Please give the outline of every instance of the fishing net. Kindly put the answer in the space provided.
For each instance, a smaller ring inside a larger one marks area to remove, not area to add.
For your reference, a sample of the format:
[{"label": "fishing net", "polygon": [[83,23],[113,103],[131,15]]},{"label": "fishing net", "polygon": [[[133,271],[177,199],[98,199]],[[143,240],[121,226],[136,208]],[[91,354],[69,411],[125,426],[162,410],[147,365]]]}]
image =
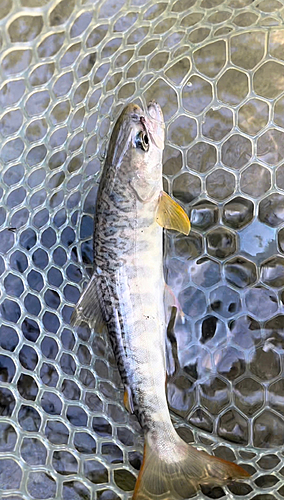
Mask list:
[{"label": "fishing net", "polygon": [[178,432],[186,440],[220,457],[237,461],[253,474],[252,481],[223,488],[203,489],[198,498],[241,498],[262,500],[283,499],[284,389],[283,369],[284,329],[284,61],[283,1],[277,0],[181,0],[173,1],[117,0],[95,1],[1,0],[0,5],[0,133],[1,137],[0,222],[1,325],[0,330],[0,497],[9,500],[53,499],[72,500],[110,500],[130,497],[140,467],[143,441],[138,423],[123,408],[121,383],[108,342],[85,325],[75,329],[70,328],[70,314],[91,274],[93,219],[98,177],[113,122],[126,102],[134,99],[143,104],[154,97],[163,107],[167,133],[164,160],[164,188],[182,204],[191,216],[192,230],[188,237],[168,233],[166,237],[165,273],[169,284],[175,289],[187,319],[176,327],[178,371],[168,384],[168,398]]}]

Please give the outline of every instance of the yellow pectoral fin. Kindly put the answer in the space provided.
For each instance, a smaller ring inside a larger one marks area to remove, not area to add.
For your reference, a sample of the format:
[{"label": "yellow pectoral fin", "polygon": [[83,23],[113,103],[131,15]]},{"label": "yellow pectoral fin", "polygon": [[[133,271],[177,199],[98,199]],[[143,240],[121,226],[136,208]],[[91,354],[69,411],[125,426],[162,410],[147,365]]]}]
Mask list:
[{"label": "yellow pectoral fin", "polygon": [[190,231],[190,223],[189,219],[187,215],[181,206],[171,198],[168,194],[163,191],[160,195],[159,200],[156,218],[157,223],[164,228],[178,231],[186,235],[188,235]]}]

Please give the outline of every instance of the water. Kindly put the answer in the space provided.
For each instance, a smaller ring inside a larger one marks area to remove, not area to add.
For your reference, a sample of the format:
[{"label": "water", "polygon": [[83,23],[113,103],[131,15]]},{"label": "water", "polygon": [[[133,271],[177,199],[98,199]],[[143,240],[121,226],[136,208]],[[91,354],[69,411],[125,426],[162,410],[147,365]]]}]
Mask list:
[{"label": "water", "polygon": [[75,331],[69,327],[71,312],[91,274],[93,217],[98,175],[112,125],[123,105],[131,100],[144,104],[151,98],[157,99],[163,108],[167,130],[164,158],[164,186],[189,213],[193,227],[189,237],[168,233],[166,237],[166,280],[175,290],[186,316],[185,324],[176,325],[178,370],[168,384],[168,398],[178,432],[186,440],[221,457],[237,461],[253,474],[252,481],[223,488],[203,488],[199,498],[283,498],[283,434],[284,242],[283,55],[284,41],[282,1],[212,0],[157,2],[141,0],[91,2],[87,1],[21,0],[20,4],[5,0],[0,10],[1,40],[0,133],[1,137],[0,222],[1,325],[0,334],[0,497],[7,500],[58,499],[110,500],[130,497],[142,459],[142,434],[135,418],[127,414],[122,405],[123,390],[108,342],[84,325]]}]

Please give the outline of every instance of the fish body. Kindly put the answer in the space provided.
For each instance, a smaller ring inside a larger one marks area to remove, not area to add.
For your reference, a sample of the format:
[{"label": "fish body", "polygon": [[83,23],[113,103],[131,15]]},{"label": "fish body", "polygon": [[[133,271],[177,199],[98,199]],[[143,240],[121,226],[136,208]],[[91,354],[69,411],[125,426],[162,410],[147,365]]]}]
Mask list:
[{"label": "fish body", "polygon": [[[143,429],[154,429],[156,420],[154,414],[167,408],[165,393],[165,358],[164,349],[166,328],[164,306],[162,227],[155,221],[159,197],[162,190],[162,149],[153,145],[153,152],[151,156],[135,145],[136,137],[143,125],[140,120],[142,114],[139,107],[127,108],[121,118],[129,129],[125,136],[132,146],[127,145],[125,154],[118,153],[119,160],[110,156],[106,163],[107,167],[99,190],[94,239],[94,265],[101,270],[108,283],[108,290],[111,307],[107,321],[108,331],[123,383],[128,388],[134,410]],[[163,135],[163,126],[158,125]],[[119,146],[124,149],[124,140]],[[128,124],[128,120],[132,120],[132,124]]]},{"label": "fish body", "polygon": [[136,104],[129,104],[121,114],[113,130],[100,184],[97,201],[94,238],[94,273],[74,312],[72,320],[74,324],[84,319],[97,328],[107,330],[125,389],[128,409],[135,413],[144,432],[145,438],[144,459],[134,493],[135,500],[154,498],[157,494],[169,499],[187,498],[196,492],[200,484],[225,484],[229,479],[249,476],[246,472],[238,466],[210,456],[186,444],[177,434],[172,424],[168,408],[165,386],[167,365],[166,360],[166,338],[167,316],[165,309],[165,289],[163,273],[163,241],[162,226],[180,230],[187,234],[190,227],[187,217],[181,208],[162,191],[162,155],[164,144],[164,125],[162,112],[158,104],[151,102],[145,114]]}]

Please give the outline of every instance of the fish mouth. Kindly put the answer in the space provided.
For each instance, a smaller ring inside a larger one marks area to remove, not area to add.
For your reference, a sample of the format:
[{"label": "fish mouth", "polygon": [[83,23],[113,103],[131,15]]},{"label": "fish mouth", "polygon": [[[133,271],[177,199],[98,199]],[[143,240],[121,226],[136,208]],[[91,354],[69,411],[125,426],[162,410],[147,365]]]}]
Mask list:
[{"label": "fish mouth", "polygon": [[132,103],[128,104],[125,108],[123,114],[128,114],[135,123],[143,119],[143,121],[147,119],[153,120],[158,122],[164,124],[163,114],[160,106],[155,100],[151,100],[148,104],[146,110],[146,114],[143,110],[138,104]]},{"label": "fish mouth", "polygon": [[165,127],[163,115],[160,105],[155,101],[150,101],[147,107],[148,115],[148,132],[153,142],[159,150],[164,150],[165,131]]},{"label": "fish mouth", "polygon": [[165,126],[162,111],[160,105],[155,101],[153,100],[148,103],[148,105],[145,113],[137,104],[130,103],[125,109],[126,113],[130,115],[131,119],[135,124],[139,123],[142,127],[142,130],[146,132],[150,136],[151,140],[157,148],[162,150],[164,148],[165,130]]},{"label": "fish mouth", "polygon": [[[164,150],[165,128],[163,114],[160,106],[156,101],[152,100],[149,103],[145,111],[136,103],[130,103],[124,108],[117,122],[114,131],[113,140],[114,144],[118,139],[121,143],[122,136],[123,137],[128,128],[132,129],[131,135],[136,136],[139,131],[145,132],[149,138],[150,144],[159,150]],[[133,139],[133,145],[134,143],[134,137]]]},{"label": "fish mouth", "polygon": [[154,100],[153,100],[149,102],[147,107],[148,113],[152,119],[158,122],[162,123],[164,122],[163,115],[160,105]]}]

